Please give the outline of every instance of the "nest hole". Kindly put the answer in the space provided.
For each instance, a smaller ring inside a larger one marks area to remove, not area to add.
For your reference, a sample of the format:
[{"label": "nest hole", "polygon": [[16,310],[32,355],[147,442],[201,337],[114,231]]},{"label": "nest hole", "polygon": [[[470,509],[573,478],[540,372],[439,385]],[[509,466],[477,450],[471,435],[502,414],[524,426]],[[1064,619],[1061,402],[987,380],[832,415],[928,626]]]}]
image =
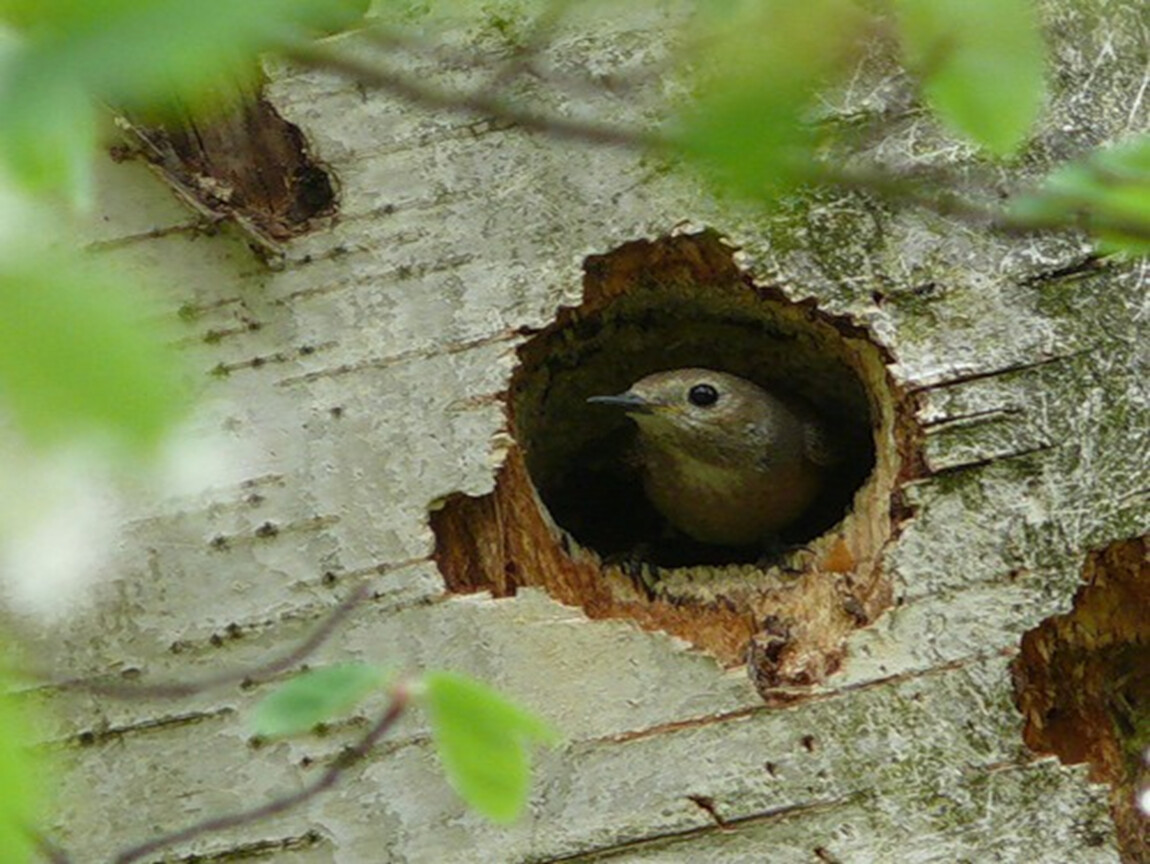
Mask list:
[{"label": "nest hole", "polygon": [[[585,261],[583,303],[566,310],[522,346],[507,400],[514,443],[498,476],[494,494],[482,498],[454,497],[432,515],[439,563],[451,591],[487,590],[504,597],[524,585],[541,586],[563,603],[582,606],[591,617],[631,617],[645,627],[673,632],[730,664],[742,662],[754,636],[769,622],[790,641],[773,639],[769,662],[778,667],[757,676],[767,684],[816,683],[837,666],[845,633],[876,618],[891,599],[878,562],[904,511],[898,489],[914,459],[916,432],[907,401],[890,380],[885,352],[852,320],[820,311],[813,302],[794,303],[777,287],[760,285],[737,265],[733,247],[709,230],[629,243]],[[589,396],[621,392],[648,373],[682,367],[703,367],[735,374],[808,405],[834,429],[845,454],[814,503],[780,538],[794,551],[768,567],[761,550],[707,545],[667,532],[662,518],[646,498],[631,453],[634,426],[624,415],[586,403]]]},{"label": "nest hole", "polygon": [[[809,405],[833,429],[844,456],[814,503],[779,538],[782,548],[802,547],[843,519],[860,487],[875,468],[874,418],[867,388],[851,364],[841,332],[822,321],[813,306],[798,306],[732,272],[721,282],[667,282],[644,273],[622,294],[597,310],[584,309],[566,325],[536,337],[522,352],[523,362],[513,385],[512,412],[515,438],[522,445],[531,479],[555,523],[604,561],[640,559],[659,568],[750,564],[764,559],[763,547],[732,547],[701,543],[671,530],[645,496],[634,456],[636,426],[621,412],[587,404],[589,395],[619,393],[647,374],[681,367],[700,367],[736,374],[788,399]],[[594,280],[599,261],[588,262],[589,279]]]},{"label": "nest hole", "polygon": [[1076,594],[1071,612],[1051,617],[1024,635],[1013,669],[1016,702],[1025,719],[1023,738],[1034,752],[1055,754],[1066,764],[1088,763],[1092,780],[1110,785],[1110,806],[1125,861],[1150,861],[1150,823],[1136,805],[1138,796],[1150,784],[1147,754],[1150,750],[1150,579],[1150,539],[1143,537],[1118,541],[1087,556],[1083,575],[1085,584]]}]

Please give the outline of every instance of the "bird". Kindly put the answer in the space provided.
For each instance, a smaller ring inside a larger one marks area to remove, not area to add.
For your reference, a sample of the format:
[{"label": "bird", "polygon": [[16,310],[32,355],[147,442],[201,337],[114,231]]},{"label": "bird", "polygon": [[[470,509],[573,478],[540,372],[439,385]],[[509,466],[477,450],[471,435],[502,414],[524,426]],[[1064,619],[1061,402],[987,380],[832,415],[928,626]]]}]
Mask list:
[{"label": "bird", "polygon": [[824,422],[808,405],[777,394],[737,375],[705,368],[677,368],[646,375],[620,394],[591,396],[587,402],[620,408],[638,425],[637,454],[645,495],[669,525],[696,541],[719,546],[769,548],[777,546],[779,533],[794,523],[812,506],[827,482],[828,472],[841,458],[840,449]]}]

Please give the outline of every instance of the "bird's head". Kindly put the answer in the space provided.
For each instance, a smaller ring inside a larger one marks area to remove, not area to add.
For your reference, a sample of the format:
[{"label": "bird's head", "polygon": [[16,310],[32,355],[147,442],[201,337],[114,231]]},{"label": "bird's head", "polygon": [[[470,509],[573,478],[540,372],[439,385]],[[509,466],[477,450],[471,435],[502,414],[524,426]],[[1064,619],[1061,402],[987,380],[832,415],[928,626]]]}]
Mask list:
[{"label": "bird's head", "polygon": [[765,432],[762,421],[767,413],[770,397],[757,385],[733,375],[703,368],[682,368],[651,374],[634,383],[627,391],[616,395],[591,397],[588,402],[621,408],[637,423],[646,442],[669,449],[681,450],[701,458],[722,458],[722,454],[736,454],[761,447],[761,439]]}]

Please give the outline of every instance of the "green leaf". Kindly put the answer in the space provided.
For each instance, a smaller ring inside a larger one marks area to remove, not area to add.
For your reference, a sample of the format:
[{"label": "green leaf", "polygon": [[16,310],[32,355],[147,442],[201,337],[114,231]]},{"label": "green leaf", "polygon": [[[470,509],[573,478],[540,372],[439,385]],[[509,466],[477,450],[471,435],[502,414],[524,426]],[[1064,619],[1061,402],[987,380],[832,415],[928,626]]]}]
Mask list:
[{"label": "green leaf", "polygon": [[187,407],[187,392],[181,381],[179,357],[171,344],[171,333],[158,317],[150,317],[146,294],[117,283],[113,274],[102,272],[91,259],[75,260],[65,257],[13,259],[10,253],[7,261],[0,261],[0,396],[6,413],[13,417],[33,441],[41,444],[97,431],[134,451],[157,444]]},{"label": "green leaf", "polygon": [[929,104],[948,125],[998,156],[1011,154],[1023,143],[1038,115],[1045,97],[1045,49],[1031,0],[896,0],[895,4],[907,63],[922,78],[922,89]]},{"label": "green leaf", "polygon": [[37,824],[42,801],[44,780],[44,767],[31,746],[30,724],[16,697],[6,692],[0,692],[0,845],[4,861],[19,864],[33,860],[35,845],[27,830]]},{"label": "green leaf", "polygon": [[92,196],[91,165],[96,146],[96,121],[93,103],[71,79],[51,73],[29,78],[17,65],[3,81],[7,86],[0,85],[0,116],[5,120],[0,125],[0,156],[16,180],[32,193],[38,194],[61,190],[75,207],[86,207]]},{"label": "green leaf", "polygon": [[97,4],[81,0],[52,0],[46,3],[9,0],[0,9],[26,26],[27,48],[17,72],[23,81],[63,75],[92,95],[123,109],[151,108],[162,102],[178,110],[183,103],[197,103],[217,88],[231,86],[235,79],[252,77],[257,52],[271,47],[277,40],[300,34],[299,26],[321,5],[319,0],[108,0]]},{"label": "green leaf", "polygon": [[359,663],[344,663],[307,671],[295,677],[267,696],[256,708],[253,723],[256,733],[270,737],[278,737],[302,733],[351,709],[369,693],[380,688],[387,677],[385,671],[376,666]]},{"label": "green leaf", "polygon": [[423,677],[425,699],[439,756],[451,785],[468,804],[494,822],[509,823],[518,818],[527,800],[530,776],[530,745],[536,742],[555,743],[558,737],[541,719],[509,702],[487,686],[461,675],[441,671],[429,673]]},{"label": "green leaf", "polygon": [[[163,15],[178,16],[195,7],[212,16],[227,16],[229,6],[245,6],[249,8],[234,10],[239,19],[223,17],[213,19],[225,21],[250,19],[263,20],[272,26],[277,20],[273,13],[280,9],[279,23],[295,18],[317,26],[331,26],[339,22],[347,25],[363,16],[370,4],[369,0],[246,0],[242,3],[219,0],[172,0],[82,0],[0,0],[0,19],[26,31],[38,34],[72,32],[97,29],[156,11]],[[226,40],[238,35],[220,31],[219,38]]]},{"label": "green leaf", "polygon": [[182,120],[189,111],[226,104],[259,76],[257,54],[350,24],[363,10],[364,0],[55,0],[0,0],[0,19],[18,26],[22,40],[5,52],[0,69],[0,153],[16,178],[34,192],[61,188],[73,198],[84,199],[87,161],[93,152],[95,104],[100,101],[148,119],[170,115]]},{"label": "green leaf", "polygon": [[1053,173],[1038,192],[1020,199],[1011,206],[1010,217],[1025,226],[1051,228],[1082,227],[1098,237],[1104,250],[1122,252],[1133,255],[1150,255],[1150,135],[1142,135],[1109,149],[1094,152],[1083,161],[1066,166]]},{"label": "green leaf", "polygon": [[848,0],[773,0],[766,2],[725,4],[719,9],[710,9],[710,27],[704,20],[698,60],[707,75],[699,84],[692,104],[671,136],[674,144],[728,190],[751,198],[773,197],[812,177],[818,134],[813,122],[814,94],[842,71],[856,54],[868,19]]}]

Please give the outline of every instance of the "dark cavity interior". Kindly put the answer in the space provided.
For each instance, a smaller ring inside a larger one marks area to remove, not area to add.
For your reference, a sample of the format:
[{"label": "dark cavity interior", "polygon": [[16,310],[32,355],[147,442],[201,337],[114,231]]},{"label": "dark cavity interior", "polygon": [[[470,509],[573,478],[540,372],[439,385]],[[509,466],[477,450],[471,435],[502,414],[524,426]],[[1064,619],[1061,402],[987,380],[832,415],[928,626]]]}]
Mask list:
[{"label": "dark cavity interior", "polygon": [[[731,267],[701,279],[697,266],[689,273],[660,272],[656,263],[650,270],[633,269],[634,280],[615,296],[568,311],[521,349],[523,361],[514,381],[511,404],[515,432],[537,492],[558,527],[608,562],[646,562],[662,567],[755,563],[810,541],[842,520],[875,464],[873,416],[861,353],[850,347],[861,335],[809,305],[789,303],[780,292],[755,286]],[[644,495],[633,455],[634,424],[620,411],[586,403],[588,396],[620,393],[648,373],[685,366],[705,367],[736,374],[808,404],[824,416],[843,441],[848,454],[818,502],[797,522],[784,531],[779,549],[711,547],[670,532]],[[595,298],[596,265],[603,259],[589,259],[588,294]]]}]

